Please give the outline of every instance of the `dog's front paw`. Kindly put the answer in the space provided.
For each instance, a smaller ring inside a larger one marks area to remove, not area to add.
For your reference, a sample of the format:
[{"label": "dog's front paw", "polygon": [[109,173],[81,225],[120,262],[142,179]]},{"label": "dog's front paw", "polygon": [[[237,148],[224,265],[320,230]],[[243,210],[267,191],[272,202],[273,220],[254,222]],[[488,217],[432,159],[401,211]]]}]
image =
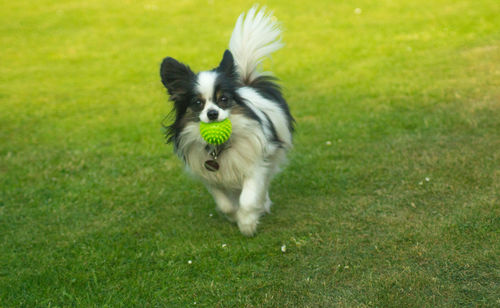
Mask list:
[{"label": "dog's front paw", "polygon": [[238,222],[238,226],[241,233],[246,236],[250,237],[254,235],[255,235],[257,227],[257,221],[253,221],[253,222],[246,223]]},{"label": "dog's front paw", "polygon": [[237,224],[241,233],[246,236],[251,236],[255,235],[257,228],[258,221],[259,215],[258,215],[254,213],[242,213],[240,210],[237,214]]}]

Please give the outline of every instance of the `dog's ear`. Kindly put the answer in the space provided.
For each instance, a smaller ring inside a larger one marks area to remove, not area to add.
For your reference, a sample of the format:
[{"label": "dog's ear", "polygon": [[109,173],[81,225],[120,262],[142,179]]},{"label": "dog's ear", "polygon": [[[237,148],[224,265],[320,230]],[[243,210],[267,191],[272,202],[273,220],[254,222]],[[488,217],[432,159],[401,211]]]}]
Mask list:
[{"label": "dog's ear", "polygon": [[161,81],[168,91],[170,95],[172,100],[176,100],[177,98],[181,97],[189,92],[190,88],[195,77],[195,75],[188,66],[185,65],[170,57],[166,57],[163,61],[160,67],[160,71]]},{"label": "dog's ear", "polygon": [[225,50],[223,57],[217,69],[217,71],[224,73],[229,77],[235,77],[236,75],[236,70],[234,60],[232,53],[228,50]]}]

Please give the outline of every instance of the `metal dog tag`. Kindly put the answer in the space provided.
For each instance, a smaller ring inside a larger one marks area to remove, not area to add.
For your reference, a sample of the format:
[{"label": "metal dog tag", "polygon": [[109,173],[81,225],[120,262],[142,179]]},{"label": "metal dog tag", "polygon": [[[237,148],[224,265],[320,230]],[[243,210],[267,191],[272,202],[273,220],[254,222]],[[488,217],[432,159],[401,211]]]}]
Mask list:
[{"label": "metal dog tag", "polygon": [[213,160],[209,160],[205,161],[204,165],[207,170],[214,172],[218,170],[219,170],[219,165],[217,161]]}]

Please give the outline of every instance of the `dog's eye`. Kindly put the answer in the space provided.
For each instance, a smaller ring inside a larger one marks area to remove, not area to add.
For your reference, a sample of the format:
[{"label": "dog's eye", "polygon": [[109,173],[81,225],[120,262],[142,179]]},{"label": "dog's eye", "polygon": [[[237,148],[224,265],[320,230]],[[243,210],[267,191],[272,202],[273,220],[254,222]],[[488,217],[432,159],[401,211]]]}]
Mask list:
[{"label": "dog's eye", "polygon": [[204,104],[204,100],[200,98],[193,98],[193,99],[190,104],[190,108],[193,108],[193,110],[200,110],[202,109]]},{"label": "dog's eye", "polygon": [[220,102],[223,102],[224,103],[228,101],[228,98],[225,96],[223,94],[220,98]]}]

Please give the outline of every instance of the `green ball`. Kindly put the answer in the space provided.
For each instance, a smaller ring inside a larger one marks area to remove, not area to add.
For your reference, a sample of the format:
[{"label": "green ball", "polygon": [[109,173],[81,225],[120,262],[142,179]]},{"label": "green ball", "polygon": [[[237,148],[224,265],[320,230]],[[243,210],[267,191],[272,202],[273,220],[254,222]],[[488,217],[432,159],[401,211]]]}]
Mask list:
[{"label": "green ball", "polygon": [[230,120],[227,117],[225,120],[218,122],[209,122],[211,123],[200,122],[200,133],[203,139],[207,142],[214,145],[219,145],[227,141],[231,135],[232,129],[232,125]]}]

